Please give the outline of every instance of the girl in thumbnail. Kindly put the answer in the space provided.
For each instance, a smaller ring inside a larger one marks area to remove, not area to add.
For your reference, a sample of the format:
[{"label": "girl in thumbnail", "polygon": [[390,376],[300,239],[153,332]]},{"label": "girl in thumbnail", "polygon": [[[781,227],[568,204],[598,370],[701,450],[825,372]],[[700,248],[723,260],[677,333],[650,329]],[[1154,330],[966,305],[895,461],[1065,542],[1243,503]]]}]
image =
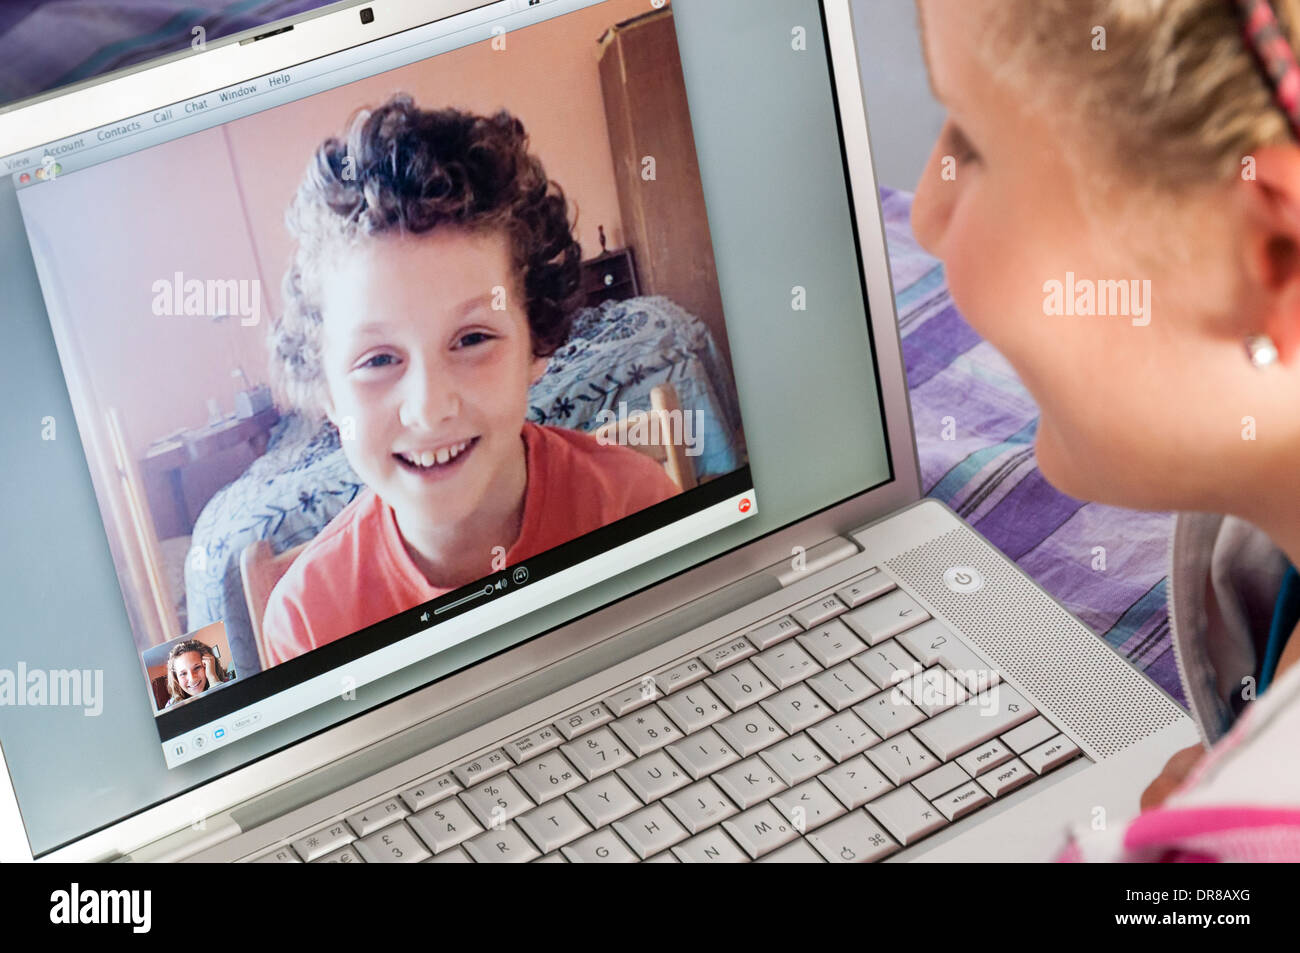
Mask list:
[{"label": "girl in thumbnail", "polygon": [[167,663],[167,680],[169,699],[165,708],[170,708],[199,695],[231,678],[210,646],[195,639],[187,639],[176,644],[169,653]]}]

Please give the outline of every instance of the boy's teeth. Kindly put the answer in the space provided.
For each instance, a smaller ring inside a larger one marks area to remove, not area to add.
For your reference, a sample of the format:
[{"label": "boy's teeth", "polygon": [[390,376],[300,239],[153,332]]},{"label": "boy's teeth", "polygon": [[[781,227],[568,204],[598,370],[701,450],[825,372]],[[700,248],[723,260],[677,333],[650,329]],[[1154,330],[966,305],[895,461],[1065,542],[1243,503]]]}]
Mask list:
[{"label": "boy's teeth", "polygon": [[458,455],[467,447],[468,441],[448,448],[443,448],[437,451],[424,451],[419,454],[411,454],[406,457],[412,464],[424,468],[445,464]]}]

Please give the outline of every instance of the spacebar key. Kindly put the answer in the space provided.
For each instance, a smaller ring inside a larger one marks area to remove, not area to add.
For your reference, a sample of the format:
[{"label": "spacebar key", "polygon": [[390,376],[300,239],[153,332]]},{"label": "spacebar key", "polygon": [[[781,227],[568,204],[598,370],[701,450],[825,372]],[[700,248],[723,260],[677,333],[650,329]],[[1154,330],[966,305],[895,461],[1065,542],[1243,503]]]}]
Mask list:
[{"label": "spacebar key", "polygon": [[1004,683],[994,687],[970,701],[956,706],[912,728],[912,733],[945,762],[982,743],[1036,716],[1038,711],[1012,688]]}]

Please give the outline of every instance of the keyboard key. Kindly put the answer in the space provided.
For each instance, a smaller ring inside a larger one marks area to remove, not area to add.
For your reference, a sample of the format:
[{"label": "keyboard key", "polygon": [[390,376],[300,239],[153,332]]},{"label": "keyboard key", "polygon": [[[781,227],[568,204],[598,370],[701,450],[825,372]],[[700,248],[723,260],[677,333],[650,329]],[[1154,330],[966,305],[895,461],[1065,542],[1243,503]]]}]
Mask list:
[{"label": "keyboard key", "polygon": [[304,863],[301,859],[289,845],[285,845],[261,856],[252,861],[254,863]]},{"label": "keyboard key", "polygon": [[761,863],[825,863],[824,859],[802,838],[797,838],[786,845],[766,855],[757,862]]},{"label": "keyboard key", "polygon": [[607,826],[616,820],[640,808],[642,804],[616,775],[608,775],[575,790],[568,795],[569,800],[577,807],[591,826],[598,829]]},{"label": "keyboard key", "polygon": [[772,717],[759,706],[752,706],[719,722],[715,727],[717,734],[744,758],[783,739],[786,735]]},{"label": "keyboard key", "polygon": [[470,788],[461,794],[460,798],[484,827],[489,828],[498,827],[535,805],[510,775],[501,775]]},{"label": "keyboard key", "polygon": [[738,809],[731,800],[722,794],[712,779],[704,779],[664,798],[663,803],[690,834],[697,834],[737,813]]},{"label": "keyboard key", "polygon": [[955,763],[950,762],[915,780],[913,785],[923,797],[934,802],[942,795],[954,789],[969,783],[971,778],[964,770]]},{"label": "keyboard key", "polygon": [[304,861],[312,861],[351,843],[354,838],[351,830],[343,822],[338,822],[294,841],[292,847]]},{"label": "keyboard key", "polygon": [[1036,775],[1019,759],[1015,759],[995,769],[980,776],[977,780],[992,796],[997,797],[1010,792],[1034,779]]},{"label": "keyboard key", "polygon": [[803,631],[803,627],[790,616],[786,616],[746,633],[746,638],[761,652]]},{"label": "keyboard key", "polygon": [[614,823],[614,828],[626,843],[643,859],[659,853],[684,840],[689,836],[684,828],[675,821],[663,804],[653,804]]},{"label": "keyboard key", "polygon": [[878,644],[867,651],[855,656],[851,661],[877,685],[887,688],[923,670],[922,664],[905,651],[897,640],[890,639]]},{"label": "keyboard key", "polygon": [[503,747],[506,752],[516,764],[520,764],[533,758],[560,745],[565,739],[553,725],[548,725],[523,737],[516,739]]},{"label": "keyboard key", "polygon": [[710,670],[715,673],[728,666],[744,659],[757,653],[757,649],[744,637],[738,637],[723,644],[710,649],[700,655],[701,659]]},{"label": "keyboard key", "polygon": [[990,802],[993,798],[978,784],[972,781],[935,799],[933,804],[951,821],[961,818],[972,812],[982,805]]},{"label": "keyboard key", "polygon": [[539,851],[514,823],[508,823],[497,829],[489,830],[466,842],[464,847],[473,860],[480,863],[526,863],[541,856]]},{"label": "keyboard key", "polygon": [[520,816],[516,821],[520,828],[543,853],[551,853],[568,843],[591,832],[592,828],[581,816],[576,808],[567,799],[560,799],[554,802],[542,805]]},{"label": "keyboard key", "polygon": [[1042,774],[1062,765],[1072,759],[1080,753],[1078,746],[1063,734],[1057,736],[1026,752],[1022,756],[1025,763],[1038,774]]},{"label": "keyboard key", "polygon": [[572,863],[632,863],[638,860],[637,855],[623,842],[612,828],[605,828],[562,848],[562,853]]},{"label": "keyboard key", "polygon": [[754,658],[754,663],[772,682],[781,691],[823,670],[797,642],[791,642],[784,645],[779,645],[762,653]]},{"label": "keyboard key", "polygon": [[1046,718],[1041,715],[1003,734],[1001,740],[1018,755],[1022,755],[1027,751],[1034,748],[1055,737],[1060,732]]},{"label": "keyboard key", "polygon": [[1020,694],[1006,684],[1001,684],[984,694],[939,714],[916,728],[914,733],[926,746],[943,760],[950,760],[977,745],[989,740],[1034,717],[1038,713]]},{"label": "keyboard key", "polygon": [[560,750],[585,778],[589,780],[602,776],[633,760],[633,755],[608,727],[602,727],[562,746]]},{"label": "keyboard key", "polygon": [[852,582],[836,592],[837,597],[850,608],[855,608],[896,588],[895,582],[887,575],[877,570],[873,570],[870,574]]},{"label": "keyboard key", "polygon": [[859,809],[807,835],[807,841],[830,863],[865,863],[877,861],[899,850],[899,845],[893,841],[875,821]]},{"label": "keyboard key", "polygon": [[680,863],[681,861],[670,851],[664,851],[645,860],[644,863]]},{"label": "keyboard key", "polygon": [[799,836],[798,832],[789,824],[771,804],[765,802],[723,822],[723,828],[746,852],[751,858],[756,859],[784,845]]},{"label": "keyboard key", "polygon": [[657,750],[672,742],[680,739],[683,735],[674,722],[656,705],[651,705],[612,723],[610,727],[627,745],[634,756],[639,757]]},{"label": "keyboard key", "polygon": [[823,667],[831,667],[845,661],[866,649],[866,645],[851,632],[841,620],[837,619],[796,637],[796,642],[806,650]]},{"label": "keyboard key", "polygon": [[935,807],[923,798],[911,786],[905,786],[874,800],[866,805],[866,810],[889,831],[900,844],[907,846],[949,823],[948,819]]},{"label": "keyboard key", "polygon": [[906,592],[896,589],[845,614],[843,620],[856,634],[870,645],[874,645],[898,634],[930,618],[929,614]]},{"label": "keyboard key", "polygon": [[357,851],[367,863],[418,863],[431,856],[429,851],[404,822],[399,822],[389,827],[363,838],[356,842]]},{"label": "keyboard key", "polygon": [[937,620],[930,620],[898,636],[898,641],[926,665],[939,664],[953,673],[968,690],[975,694],[981,693],[1001,681],[1000,674],[980,657],[959,637]]},{"label": "keyboard key", "polygon": [[364,837],[405,816],[409,813],[402,801],[395,797],[373,805],[346,818],[347,823],[359,837]]},{"label": "keyboard key", "polygon": [[848,810],[853,810],[894,789],[888,780],[864,756],[860,755],[823,773],[818,778],[830,792],[835,795]]},{"label": "keyboard key", "polygon": [[514,762],[508,757],[502,749],[498,749],[456,767],[452,772],[455,777],[464,787],[468,788],[485,779],[503,771],[512,766]]},{"label": "keyboard key", "polygon": [[604,705],[618,718],[638,709],[650,704],[662,696],[653,678],[647,675],[640,683],[626,688],[604,700]]},{"label": "keyboard key", "polygon": [[332,863],[355,864],[364,863],[364,859],[357,852],[354,846],[349,845],[317,858],[314,863]]},{"label": "keyboard key", "polygon": [[832,713],[829,706],[805,684],[798,684],[760,702],[760,707],[770,715],[785,732],[792,734],[805,729],[829,717]]},{"label": "keyboard key", "polygon": [[546,854],[531,863],[562,863],[566,864],[570,862],[561,854],[561,853]]},{"label": "keyboard key", "polygon": [[888,738],[900,732],[926,721],[924,714],[892,688],[873,696],[851,710],[882,738]]},{"label": "keyboard key", "polygon": [[475,863],[463,848],[457,847],[451,850],[435,855],[424,863]]},{"label": "keyboard key", "polygon": [[817,779],[813,778],[786,792],[773,796],[770,801],[800,834],[814,830],[846,813],[846,809]]},{"label": "keyboard key", "polygon": [[674,847],[671,852],[683,862],[690,863],[734,863],[749,862],[750,858],[725,832],[721,827],[714,827]]},{"label": "keyboard key", "polygon": [[957,759],[956,763],[973,777],[977,776],[1012,759],[1015,755],[999,739],[995,739],[979,746]]},{"label": "keyboard key", "polygon": [[566,740],[572,740],[578,736],[612,721],[614,716],[602,705],[598,703],[568,714],[556,720],[556,726]]},{"label": "keyboard key", "polygon": [[669,695],[678,690],[702,680],[709,675],[710,671],[699,658],[695,658],[681,663],[657,674],[655,678],[657,686],[664,695]]},{"label": "keyboard key", "polygon": [[664,751],[657,751],[616,770],[617,775],[622,779],[641,801],[648,804],[689,784],[690,779],[682,768]]},{"label": "keyboard key", "polygon": [[791,616],[802,628],[807,629],[818,626],[847,611],[849,607],[832,594],[798,608],[791,612]]},{"label": "keyboard key", "polygon": [[838,763],[866,750],[880,741],[880,737],[850,710],[839,713],[807,730],[807,734]]},{"label": "keyboard key", "polygon": [[904,732],[884,741],[867,751],[866,755],[895,786],[904,784],[927,773],[939,765],[937,759],[909,733]]},{"label": "keyboard key", "polygon": [[706,685],[694,685],[667,698],[659,706],[687,735],[697,731],[730,714],[731,710],[720,701]]},{"label": "keyboard key", "polygon": [[757,755],[731,766],[713,775],[712,779],[742,810],[750,807],[781,791],[785,790],[787,786],[773,770]]},{"label": "keyboard key", "polygon": [[553,799],[580,785],[584,780],[559,751],[550,751],[540,755],[510,771],[510,775],[517,781],[534,803],[540,804]]},{"label": "keyboard key", "polygon": [[439,801],[462,790],[462,784],[450,773],[444,773],[420,783],[402,792],[400,796],[411,812],[418,812]]},{"label": "keyboard key", "polygon": [[800,784],[833,764],[832,759],[819,748],[808,735],[801,733],[778,743],[762,752],[761,757],[782,779],[787,785],[792,786]]},{"label": "keyboard key", "polygon": [[680,742],[668,746],[667,751],[687,772],[693,779],[698,780],[712,774],[726,766],[740,760],[740,755],[711,728],[707,728]]},{"label": "keyboard key", "polygon": [[819,673],[808,680],[808,684],[837,712],[862,701],[879,690],[859,669],[848,661]]},{"label": "keyboard key", "polygon": [[483,828],[471,815],[466,807],[457,798],[451,798],[408,818],[408,822],[425,843],[437,854],[449,849],[482,832]]},{"label": "keyboard key", "polygon": [[706,685],[734,712],[768,696],[776,693],[777,689],[771,683],[750,661],[743,661],[706,680]]},{"label": "keyboard key", "polygon": [[936,666],[902,681],[891,688],[910,700],[927,717],[932,717],[936,714],[966,700],[970,695],[953,675],[941,667]]}]

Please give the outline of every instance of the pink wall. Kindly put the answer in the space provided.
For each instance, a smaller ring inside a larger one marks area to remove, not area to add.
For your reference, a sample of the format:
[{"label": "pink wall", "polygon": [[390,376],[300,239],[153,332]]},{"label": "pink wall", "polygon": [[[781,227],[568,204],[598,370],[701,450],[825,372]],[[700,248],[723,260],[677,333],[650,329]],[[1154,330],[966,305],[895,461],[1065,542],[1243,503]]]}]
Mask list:
[{"label": "pink wall", "polygon": [[481,113],[507,108],[522,120],[530,135],[531,148],[579,211],[578,234],[586,258],[600,253],[596,226],[604,225],[610,249],[622,246],[623,234],[598,69],[597,40],[608,27],[649,10],[648,0],[616,0],[505,36],[506,50],[494,50],[485,42],[349,85],[302,102],[261,113],[229,126],[239,180],[247,197],[257,253],[268,282],[273,308],[279,304],[279,282],[293,248],[283,223],[284,212],[317,145],[330,135],[342,135],[355,109],[377,106],[397,91],[407,92],[425,109],[451,106]]},{"label": "pink wall", "polygon": [[[604,224],[610,248],[621,247],[623,236],[597,65],[597,40],[609,26],[647,10],[646,0],[617,0],[506,36],[506,50],[497,52],[486,42],[115,160],[23,192],[24,213],[44,241],[60,290],[51,315],[78,339],[97,408],[117,406],[137,459],[152,441],[176,430],[206,424],[208,397],[217,397],[228,414],[237,388],[229,373],[239,363],[254,383],[266,382],[265,326],[280,301],[279,286],[291,249],[283,215],[312,151],[326,136],[340,134],[354,109],[379,103],[398,90],[411,93],[422,107],[453,106],[481,112],[508,108],[524,122],[537,155],[580,212],[578,236],[587,257],[598,254],[597,226]],[[179,271],[188,278],[261,280],[263,299],[262,325],[243,328],[236,317],[218,325],[197,317],[159,317],[152,314],[153,283]]]}]

